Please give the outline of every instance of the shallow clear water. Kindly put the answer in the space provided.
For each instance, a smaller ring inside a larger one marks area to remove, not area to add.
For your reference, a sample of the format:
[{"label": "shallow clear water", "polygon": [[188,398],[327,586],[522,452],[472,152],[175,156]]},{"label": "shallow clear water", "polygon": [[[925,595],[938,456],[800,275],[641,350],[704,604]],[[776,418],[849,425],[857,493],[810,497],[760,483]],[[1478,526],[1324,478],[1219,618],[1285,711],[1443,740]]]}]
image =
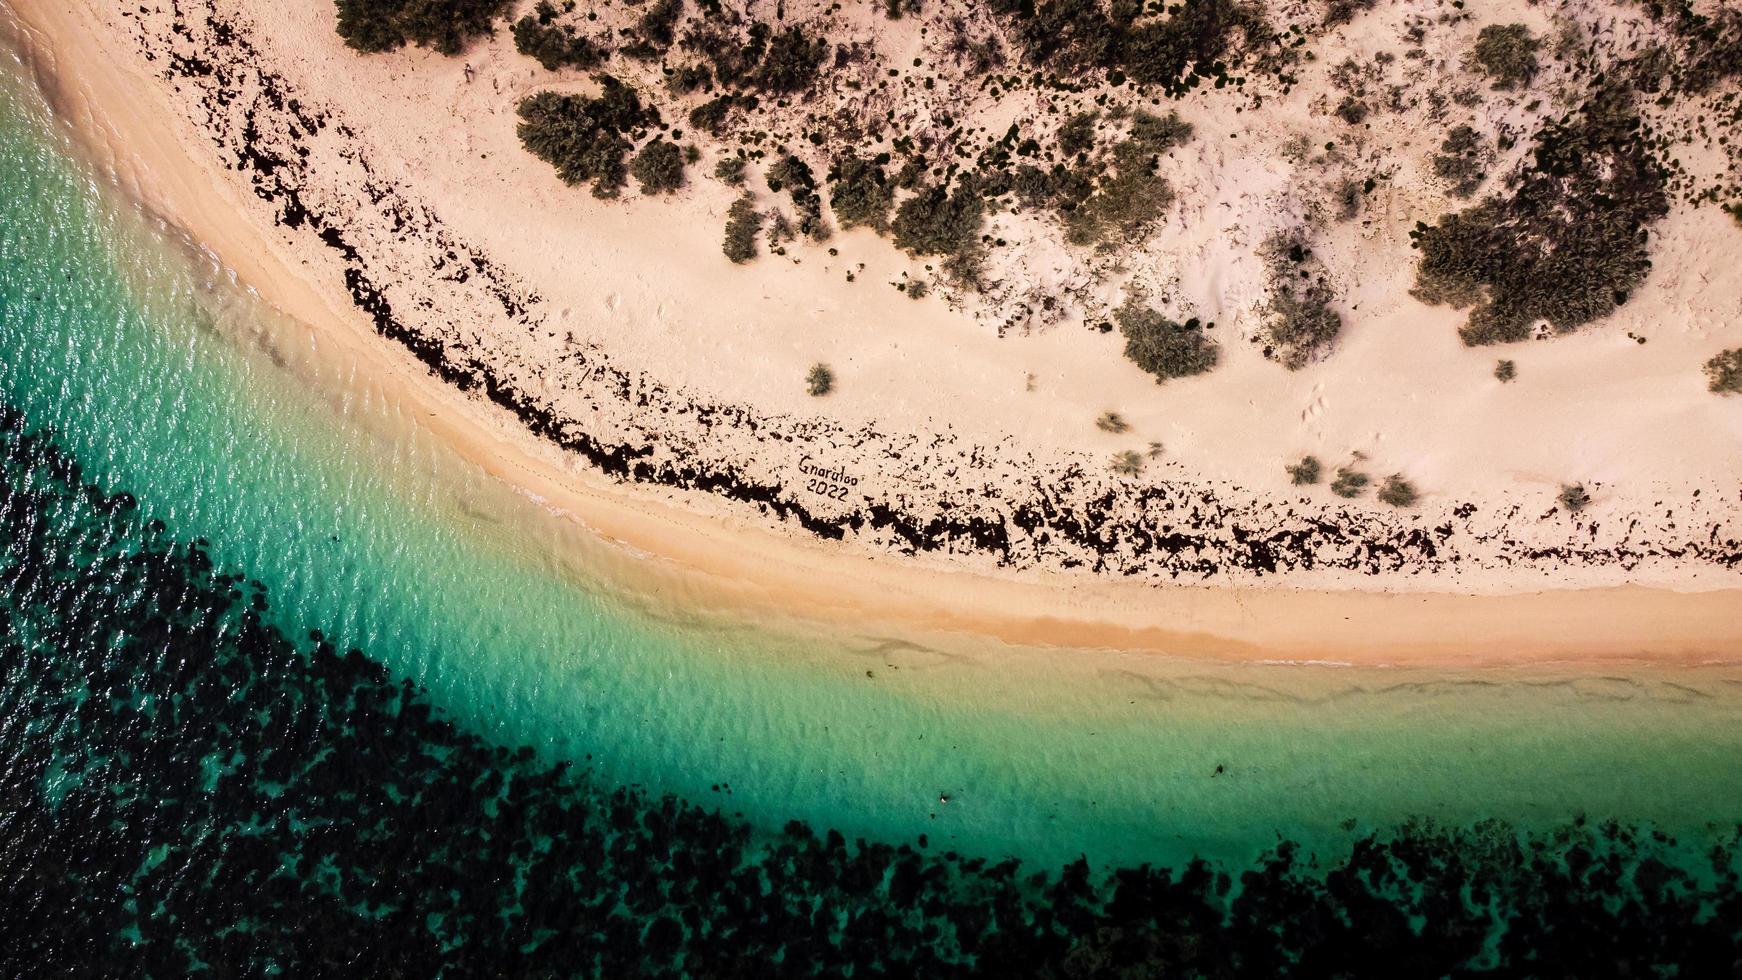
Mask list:
[{"label": "shallow clear water", "polygon": [[426,686],[434,703],[486,738],[592,764],[605,783],[635,784],[743,814],[761,828],[796,819],[879,840],[908,841],[921,834],[969,853],[1055,864],[1085,853],[1094,862],[1179,862],[1198,853],[1238,866],[1285,837],[1332,854],[1363,831],[1425,817],[1456,826],[1495,817],[1527,829],[1551,827],[1578,815],[1650,824],[1695,837],[1742,814],[1742,673],[1729,668],[1445,671],[1225,665],[1095,651],[1021,649],[961,637],[895,638],[872,622],[855,631],[750,624],[703,612],[678,578],[628,582],[624,557],[451,456],[370,379],[324,365],[315,335],[264,310],[195,249],[149,221],[81,165],[14,65],[0,84],[0,397],[57,438],[105,488],[130,492],[179,539],[206,538],[217,561],[267,585],[275,620],[296,636],[314,627]]}]

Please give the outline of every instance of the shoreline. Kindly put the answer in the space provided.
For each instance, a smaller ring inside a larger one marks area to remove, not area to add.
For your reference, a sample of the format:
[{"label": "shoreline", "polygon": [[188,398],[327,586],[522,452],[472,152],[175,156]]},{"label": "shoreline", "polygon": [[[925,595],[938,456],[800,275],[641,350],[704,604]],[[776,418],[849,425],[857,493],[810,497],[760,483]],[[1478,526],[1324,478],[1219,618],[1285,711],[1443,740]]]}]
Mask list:
[{"label": "shoreline", "polygon": [[539,438],[502,412],[433,377],[378,336],[359,312],[314,285],[234,201],[235,186],[175,137],[182,122],[155,98],[155,86],[133,80],[102,49],[103,30],[79,30],[76,15],[7,2],[36,51],[26,59],[85,155],[129,197],[206,248],[264,301],[319,333],[327,356],[354,364],[391,387],[434,436],[507,486],[620,547],[658,556],[660,566],[693,576],[728,609],[772,611],[830,623],[861,623],[867,616],[922,630],[983,635],[1030,645],[1145,650],[1247,662],[1270,660],[1473,665],[1618,660],[1705,663],[1742,649],[1742,589],[1684,591],[1630,586],[1494,594],[1310,590],[1273,585],[1152,585],[1025,571],[1025,580],[921,566],[911,560],[862,555],[754,526],[736,514],[705,514],[574,466],[556,446]]}]

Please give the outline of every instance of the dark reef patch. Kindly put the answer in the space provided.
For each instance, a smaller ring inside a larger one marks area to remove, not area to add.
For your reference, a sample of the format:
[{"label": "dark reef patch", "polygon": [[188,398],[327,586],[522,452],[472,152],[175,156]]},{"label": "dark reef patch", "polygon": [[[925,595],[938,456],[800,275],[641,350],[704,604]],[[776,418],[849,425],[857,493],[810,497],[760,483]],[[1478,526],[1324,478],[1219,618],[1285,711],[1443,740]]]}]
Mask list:
[{"label": "dark reef patch", "polygon": [[1523,837],[1498,824],[1462,829],[1408,826],[1360,840],[1346,857],[1321,865],[1284,841],[1248,869],[1134,867],[1099,873],[1081,861],[1052,872],[843,837],[796,823],[763,831],[732,815],[597,782],[584,770],[486,742],[441,716],[418,689],[357,650],[341,652],[314,630],[299,644],[268,621],[264,587],[214,565],[204,541],[178,542],[141,502],[88,481],[79,464],[15,412],[0,406],[0,934],[0,975],[44,977],[324,976],[721,977],[1584,976],[1733,975],[1742,954],[1742,866],[1731,831],[1703,850],[1624,826],[1575,824],[1543,837]]}]

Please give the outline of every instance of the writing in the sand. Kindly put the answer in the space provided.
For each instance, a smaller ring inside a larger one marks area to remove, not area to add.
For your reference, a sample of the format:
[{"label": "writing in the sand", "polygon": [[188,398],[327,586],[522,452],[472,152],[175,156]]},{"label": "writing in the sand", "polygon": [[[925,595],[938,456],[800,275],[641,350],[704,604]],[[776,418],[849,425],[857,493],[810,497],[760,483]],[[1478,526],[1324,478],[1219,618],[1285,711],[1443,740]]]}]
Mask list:
[{"label": "writing in the sand", "polygon": [[847,473],[840,467],[830,468],[815,462],[807,455],[800,460],[799,468],[806,478],[806,489],[827,499],[845,501],[850,490],[859,483],[859,478]]}]

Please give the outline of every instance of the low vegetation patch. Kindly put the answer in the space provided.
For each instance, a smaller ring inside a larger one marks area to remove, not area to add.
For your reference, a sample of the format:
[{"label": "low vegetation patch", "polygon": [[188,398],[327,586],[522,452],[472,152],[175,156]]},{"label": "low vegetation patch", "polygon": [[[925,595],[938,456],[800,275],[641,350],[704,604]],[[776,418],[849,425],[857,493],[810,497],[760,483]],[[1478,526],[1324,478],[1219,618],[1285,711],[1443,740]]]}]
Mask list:
[{"label": "low vegetation patch", "polygon": [[806,376],[806,387],[809,394],[814,397],[825,396],[833,390],[835,380],[833,372],[826,364],[816,363],[811,366]]},{"label": "low vegetation patch", "polygon": [[761,229],[763,218],[755,206],[754,199],[747,193],[739,197],[729,208],[723,244],[723,251],[726,257],[735,264],[742,264],[757,256],[756,237]]},{"label": "low vegetation patch", "polygon": [[637,181],[642,192],[646,194],[670,193],[683,186],[685,165],[684,154],[677,145],[666,140],[656,139],[646,144],[637,154],[630,167],[631,173]]},{"label": "low vegetation patch", "polygon": [[1577,513],[1583,510],[1592,501],[1583,484],[1562,485],[1558,498],[1560,505],[1570,513]]},{"label": "low vegetation patch", "polygon": [[1644,144],[1630,91],[1607,86],[1577,112],[1548,125],[1538,136],[1535,152],[1514,177],[1516,189],[1510,198],[1492,197],[1467,210],[1441,218],[1436,226],[1419,225],[1412,235],[1421,254],[1413,294],[1425,302],[1473,309],[1460,335],[1469,346],[1527,340],[1538,322],[1564,333],[1613,312],[1644,279],[1650,267],[1647,227],[1668,212],[1663,173]]},{"label": "low vegetation patch", "polygon": [[492,32],[495,21],[509,5],[509,0],[337,0],[337,32],[348,46],[363,52],[383,52],[397,49],[408,43],[433,49],[443,54],[452,55],[460,53],[472,38]]},{"label": "low vegetation patch", "polygon": [[657,121],[657,114],[644,108],[634,89],[605,75],[602,94],[595,98],[544,91],[524,98],[516,109],[521,120],[516,131],[527,151],[555,167],[559,178],[571,185],[592,182],[594,196],[604,198],[615,197],[626,183],[627,170],[624,160],[632,148],[631,138],[645,127]]},{"label": "low vegetation patch", "polygon": [[1515,380],[1517,373],[1515,361],[1502,359],[1497,362],[1494,372],[1495,378],[1504,384]]},{"label": "low vegetation patch", "polygon": [[1102,431],[1115,434],[1127,432],[1130,427],[1120,414],[1112,411],[1104,411],[1096,420],[1096,427]]},{"label": "low vegetation patch", "polygon": [[1269,339],[1265,353],[1291,370],[1296,370],[1325,356],[1331,349],[1342,325],[1341,316],[1330,306],[1334,297],[1324,265],[1315,257],[1303,236],[1299,232],[1273,236],[1259,252],[1266,262],[1270,286],[1270,297],[1266,305],[1264,327]]},{"label": "low vegetation patch", "polygon": [[967,258],[977,249],[984,212],[983,201],[971,177],[957,177],[953,190],[937,184],[923,186],[898,207],[892,226],[894,244],[914,255],[937,255]]},{"label": "low vegetation patch", "polygon": [[1399,474],[1393,474],[1386,479],[1379,490],[1377,496],[1380,501],[1393,507],[1404,508],[1412,506],[1419,500],[1419,493],[1413,485]]},{"label": "low vegetation patch", "polygon": [[533,58],[546,69],[554,71],[565,67],[585,70],[597,67],[608,54],[607,50],[591,39],[578,33],[572,25],[558,22],[559,10],[547,0],[540,0],[531,12],[514,22],[511,31],[518,52]]},{"label": "low vegetation patch", "polygon": [[1322,474],[1320,461],[1314,456],[1308,455],[1303,457],[1296,463],[1287,465],[1285,469],[1294,485],[1313,485],[1319,482]]},{"label": "low vegetation patch", "polygon": [[1371,478],[1367,474],[1359,472],[1350,467],[1346,466],[1339,468],[1330,486],[1331,491],[1337,496],[1350,499],[1360,496],[1371,482]]},{"label": "low vegetation patch", "polygon": [[1116,453],[1112,458],[1110,467],[1114,473],[1124,476],[1134,476],[1140,474],[1144,466],[1144,458],[1135,450],[1126,450]]},{"label": "low vegetation patch", "polygon": [[1707,361],[1705,367],[1710,392],[1724,394],[1742,394],[1742,347],[1724,351]]},{"label": "low vegetation patch", "polygon": [[789,153],[776,161],[766,172],[765,179],[770,190],[776,192],[784,190],[789,194],[798,217],[797,231],[816,241],[823,241],[830,237],[830,231],[822,216],[822,205],[813,171],[806,163]]},{"label": "low vegetation patch", "polygon": [[1205,373],[1216,366],[1219,356],[1219,348],[1215,341],[1207,337],[1204,328],[1196,318],[1179,323],[1144,305],[1135,297],[1130,297],[1115,313],[1114,318],[1126,342],[1124,355],[1160,381]]},{"label": "low vegetation patch", "polygon": [[1533,36],[1525,25],[1514,23],[1503,25],[1490,25],[1481,29],[1471,56],[1472,66],[1492,80],[1492,87],[1498,90],[1510,90],[1527,85],[1539,69],[1536,55],[1542,43]]},{"label": "low vegetation patch", "polygon": [[1475,129],[1467,125],[1460,125],[1449,132],[1433,162],[1435,174],[1450,185],[1449,191],[1454,197],[1467,198],[1476,193],[1486,176],[1483,158],[1485,154],[1484,141]]},{"label": "low vegetation patch", "polygon": [[880,161],[849,154],[835,160],[828,173],[830,188],[830,207],[842,228],[865,226],[882,233],[889,228],[889,215],[893,205],[894,188]]}]

